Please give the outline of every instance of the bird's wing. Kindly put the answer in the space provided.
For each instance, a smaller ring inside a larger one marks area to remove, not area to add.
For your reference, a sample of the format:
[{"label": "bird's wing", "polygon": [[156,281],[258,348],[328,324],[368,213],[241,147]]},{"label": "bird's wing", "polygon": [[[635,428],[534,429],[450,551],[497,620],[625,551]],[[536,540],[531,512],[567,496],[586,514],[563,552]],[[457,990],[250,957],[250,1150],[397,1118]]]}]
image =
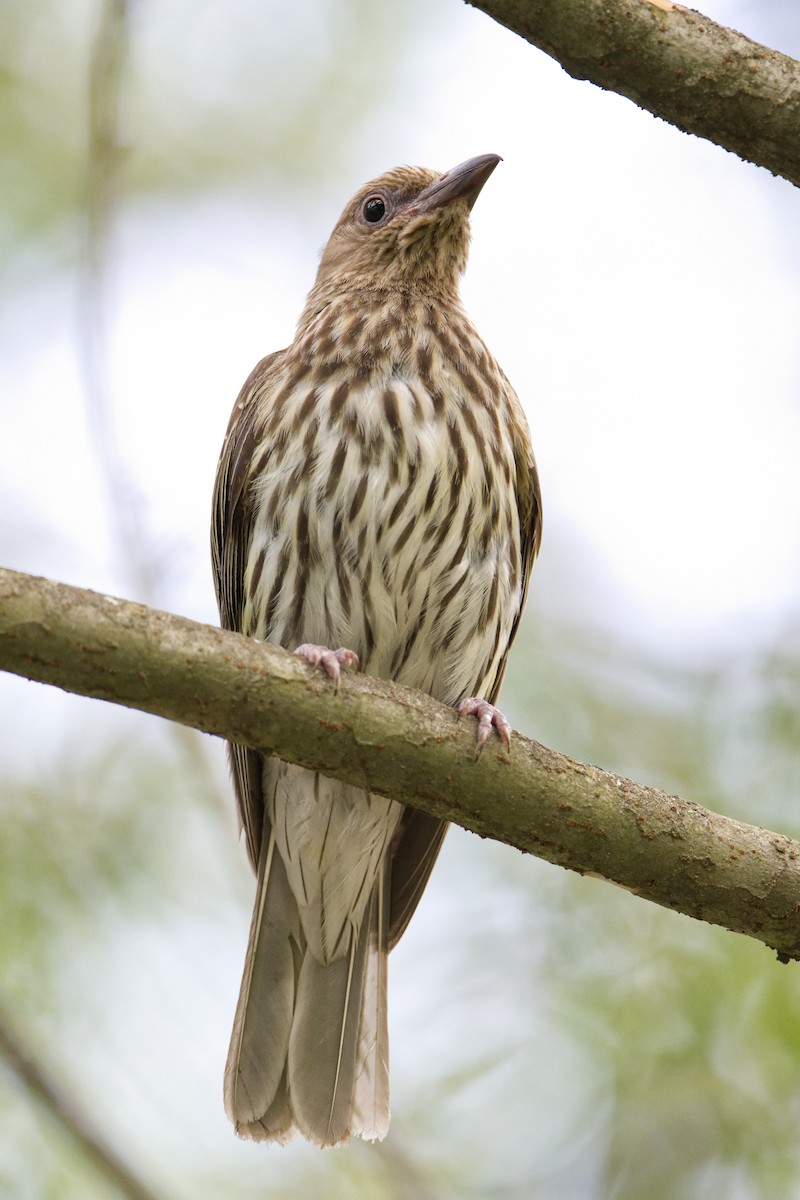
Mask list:
[{"label": "bird's wing", "polygon": [[542,512],[541,493],[537,467],[532,451],[526,423],[522,417],[522,423],[514,423],[515,444],[515,458],[517,467],[516,488],[521,544],[521,582],[520,601],[505,651],[496,676],[486,698],[492,703],[496,702],[505,673],[510,648],[515,638],[526,602],[533,564],[540,547],[542,531]]},{"label": "bird's wing", "polygon": [[400,939],[415,911],[437,858],[448,826],[448,822],[406,806],[397,829],[391,854],[391,884],[387,948],[390,952]]},{"label": "bird's wing", "polygon": [[[253,505],[249,487],[259,417],[281,364],[283,352],[278,352],[260,361],[245,383],[233,409],[218,465],[213,496],[211,546],[214,581],[222,628],[250,635],[254,631],[244,628],[244,583],[246,563],[252,535]],[[229,756],[237,797],[240,820],[245,833],[248,851],[253,867],[257,869],[263,826],[263,804],[261,774],[261,756],[240,745],[229,743]]]}]

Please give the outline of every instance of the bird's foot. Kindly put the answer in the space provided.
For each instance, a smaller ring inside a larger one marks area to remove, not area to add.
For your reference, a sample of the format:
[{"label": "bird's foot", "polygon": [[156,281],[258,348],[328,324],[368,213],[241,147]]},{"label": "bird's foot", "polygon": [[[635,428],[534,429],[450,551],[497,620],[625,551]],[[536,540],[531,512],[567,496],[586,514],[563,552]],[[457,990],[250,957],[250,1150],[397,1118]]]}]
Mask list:
[{"label": "bird's foot", "polygon": [[342,668],[358,670],[359,666],[359,658],[355,652],[346,648],[341,648],[334,650],[322,645],[304,643],[296,648],[294,653],[307,661],[313,666],[321,666],[334,682],[335,690],[338,690]]},{"label": "bird's foot", "polygon": [[512,728],[507,719],[501,711],[489,702],[476,696],[462,700],[458,705],[457,709],[459,716],[475,716],[479,719],[476,738],[476,761],[480,756],[494,728],[506,747],[510,749]]}]

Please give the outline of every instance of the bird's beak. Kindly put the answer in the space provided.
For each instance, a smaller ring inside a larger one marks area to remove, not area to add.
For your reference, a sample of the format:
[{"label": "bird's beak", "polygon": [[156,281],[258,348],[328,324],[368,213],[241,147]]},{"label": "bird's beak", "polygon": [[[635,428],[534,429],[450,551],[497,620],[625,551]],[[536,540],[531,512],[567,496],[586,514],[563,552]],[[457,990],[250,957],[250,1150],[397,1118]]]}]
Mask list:
[{"label": "bird's beak", "polygon": [[497,154],[486,154],[469,159],[449,171],[420,193],[414,206],[420,212],[428,212],[445,206],[459,199],[466,199],[470,210],[483,186],[501,159]]}]

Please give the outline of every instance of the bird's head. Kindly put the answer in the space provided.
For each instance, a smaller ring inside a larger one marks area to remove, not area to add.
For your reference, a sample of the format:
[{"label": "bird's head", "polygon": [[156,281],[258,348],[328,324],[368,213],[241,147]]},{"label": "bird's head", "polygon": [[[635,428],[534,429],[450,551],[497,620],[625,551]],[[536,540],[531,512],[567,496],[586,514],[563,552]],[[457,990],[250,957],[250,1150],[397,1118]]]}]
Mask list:
[{"label": "bird's head", "polygon": [[475,199],[501,158],[493,153],[470,159],[442,175],[426,168],[400,167],[381,176],[361,188],[345,208],[323,252],[317,276],[317,286],[331,282],[383,287],[455,289],[466,264],[470,236],[469,215]]}]

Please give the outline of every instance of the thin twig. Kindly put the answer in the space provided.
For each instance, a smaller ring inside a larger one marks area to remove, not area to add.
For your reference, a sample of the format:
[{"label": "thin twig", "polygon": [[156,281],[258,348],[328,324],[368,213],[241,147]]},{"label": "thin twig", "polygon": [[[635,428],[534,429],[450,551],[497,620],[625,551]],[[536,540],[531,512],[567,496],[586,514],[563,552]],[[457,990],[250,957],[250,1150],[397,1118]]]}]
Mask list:
[{"label": "thin twig", "polygon": [[[163,575],[146,520],[144,500],[119,445],[114,419],[108,359],[108,310],[114,235],[122,193],[121,178],[127,150],[123,133],[123,88],[129,52],[132,0],[105,0],[92,46],[89,74],[86,214],[83,265],[80,281],[79,347],[88,422],[96,461],[106,494],[111,543],[121,576],[128,579],[134,592],[149,604],[163,602]],[[197,780],[201,792],[224,820],[230,816],[230,799],[222,794],[202,741],[194,730],[174,728],[175,743],[187,771]]]},{"label": "thin twig", "polygon": [[129,1200],[165,1200],[164,1195],[156,1192],[143,1182],[124,1161],[107,1139],[101,1134],[62,1084],[56,1081],[52,1073],[34,1056],[29,1043],[12,1026],[7,1014],[0,1005],[0,1053],[31,1095],[58,1125],[81,1149],[91,1164]]},{"label": "thin twig", "polygon": [[107,499],[111,541],[123,576],[129,579],[135,592],[153,604],[158,598],[158,580],[150,549],[151,541],[143,527],[143,501],[121,453],[116,433],[110,394],[108,359],[108,320],[111,249],[119,204],[121,172],[126,153],[121,133],[121,97],[129,44],[130,0],[105,0],[92,46],[89,69],[85,244],[80,282],[78,340],[89,431]]}]

